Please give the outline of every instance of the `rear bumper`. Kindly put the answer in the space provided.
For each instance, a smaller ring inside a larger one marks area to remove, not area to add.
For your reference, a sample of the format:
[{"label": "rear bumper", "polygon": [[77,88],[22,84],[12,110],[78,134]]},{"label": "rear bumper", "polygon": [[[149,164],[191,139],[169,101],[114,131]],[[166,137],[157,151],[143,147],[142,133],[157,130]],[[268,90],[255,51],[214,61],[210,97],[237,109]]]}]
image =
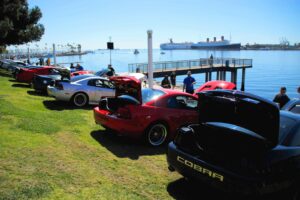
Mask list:
[{"label": "rear bumper", "polygon": [[72,95],[68,93],[67,94],[65,90],[59,90],[56,88],[52,86],[48,86],[47,89],[47,91],[48,95],[53,97],[57,100],[62,101],[70,101]]},{"label": "rear bumper", "polygon": [[[278,186],[278,182],[274,183],[270,183],[265,177],[256,177],[241,175],[218,166],[209,163],[204,161],[197,157],[188,154],[182,151],[172,142],[168,146],[167,158],[169,170],[176,171],[185,177],[199,180],[207,184],[217,188],[223,191],[233,193],[245,195],[252,194],[260,194],[271,193],[280,190]],[[276,187],[273,185],[277,185]]]},{"label": "rear bumper", "polygon": [[125,119],[119,118],[115,115],[111,115],[109,111],[99,109],[99,107],[95,107],[94,110],[94,118],[96,123],[102,125],[102,126],[113,130],[117,132],[119,133],[117,134],[128,136],[134,138],[138,138],[142,136],[143,134],[144,128],[140,125],[139,125],[137,121],[132,119]]}]

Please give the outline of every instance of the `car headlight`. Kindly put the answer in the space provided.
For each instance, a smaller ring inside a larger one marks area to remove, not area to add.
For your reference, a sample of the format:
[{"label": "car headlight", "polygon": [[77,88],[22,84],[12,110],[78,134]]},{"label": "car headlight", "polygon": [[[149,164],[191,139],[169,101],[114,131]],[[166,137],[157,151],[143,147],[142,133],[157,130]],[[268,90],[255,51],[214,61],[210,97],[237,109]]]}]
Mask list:
[{"label": "car headlight", "polygon": [[45,81],[44,79],[43,84],[47,84],[48,83],[46,79]]}]

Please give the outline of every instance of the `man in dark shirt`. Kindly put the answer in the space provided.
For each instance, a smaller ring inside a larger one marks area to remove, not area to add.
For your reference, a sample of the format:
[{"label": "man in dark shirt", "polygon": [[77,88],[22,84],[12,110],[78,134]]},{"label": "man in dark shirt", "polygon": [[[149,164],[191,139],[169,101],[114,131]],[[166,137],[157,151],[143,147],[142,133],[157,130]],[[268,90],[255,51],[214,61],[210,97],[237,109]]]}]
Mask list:
[{"label": "man in dark shirt", "polygon": [[115,75],[115,71],[111,64],[108,65],[108,69],[109,71],[105,74],[110,77]]},{"label": "man in dark shirt", "polygon": [[280,93],[275,96],[273,100],[273,102],[275,102],[279,104],[280,108],[281,108],[289,101],[290,101],[289,97],[286,94],[286,87],[281,87],[280,89]]},{"label": "man in dark shirt", "polygon": [[168,76],[169,75],[165,75],[164,79],[162,80],[161,85],[163,88],[171,88],[170,82]]},{"label": "man in dark shirt", "polygon": [[183,91],[187,92],[188,93],[193,94],[194,92],[194,85],[196,82],[196,81],[191,75],[191,71],[188,71],[187,76],[184,80],[183,83],[184,83],[183,87]]},{"label": "man in dark shirt", "polygon": [[176,75],[175,71],[173,71],[170,76],[171,83],[172,87],[172,89],[174,89],[176,85]]},{"label": "man in dark shirt", "polygon": [[85,69],[78,63],[76,66],[76,71],[81,71]]}]

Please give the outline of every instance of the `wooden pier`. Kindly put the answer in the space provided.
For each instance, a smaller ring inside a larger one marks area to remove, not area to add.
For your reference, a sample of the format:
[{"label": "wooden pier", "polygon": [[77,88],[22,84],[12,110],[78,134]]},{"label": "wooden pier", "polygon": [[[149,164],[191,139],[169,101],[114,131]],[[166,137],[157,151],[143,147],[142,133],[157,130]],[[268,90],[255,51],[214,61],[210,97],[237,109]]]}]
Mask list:
[{"label": "wooden pier", "polygon": [[[216,74],[216,80],[226,80],[226,72],[231,72],[230,82],[237,84],[237,78],[238,70],[241,69],[242,71],[241,90],[244,91],[245,87],[245,77],[247,68],[252,68],[252,59],[245,59],[223,58],[218,58],[214,59],[205,59],[189,60],[177,61],[155,62],[153,64],[153,78],[163,77],[171,74],[171,72],[175,71],[177,76],[180,75],[186,75],[189,70],[192,74],[205,73],[205,81],[212,81],[212,73],[215,72]],[[147,75],[147,71],[148,63],[134,63],[128,65],[129,69],[128,72],[138,72],[143,73]]]}]

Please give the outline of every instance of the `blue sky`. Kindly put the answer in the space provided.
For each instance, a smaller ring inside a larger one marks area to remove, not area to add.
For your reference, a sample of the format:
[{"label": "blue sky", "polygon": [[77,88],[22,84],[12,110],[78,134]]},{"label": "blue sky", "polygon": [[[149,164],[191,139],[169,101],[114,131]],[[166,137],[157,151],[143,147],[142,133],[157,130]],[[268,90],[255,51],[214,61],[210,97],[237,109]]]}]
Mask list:
[{"label": "blue sky", "polygon": [[231,34],[232,42],[251,43],[279,43],[282,37],[287,38],[291,43],[300,42],[300,0],[185,0],[70,0],[29,0],[29,7],[38,6],[44,15],[40,21],[45,27],[45,33],[40,42],[41,45],[55,43],[59,44],[76,43],[81,43],[84,49],[89,49],[106,48],[106,43],[111,35],[116,48],[147,48],[147,29],[153,29],[153,44],[154,48],[159,48],[160,43],[167,42],[170,37],[175,42],[194,41],[204,40],[208,37],[212,39],[215,35],[219,39],[223,34],[228,40]]}]

